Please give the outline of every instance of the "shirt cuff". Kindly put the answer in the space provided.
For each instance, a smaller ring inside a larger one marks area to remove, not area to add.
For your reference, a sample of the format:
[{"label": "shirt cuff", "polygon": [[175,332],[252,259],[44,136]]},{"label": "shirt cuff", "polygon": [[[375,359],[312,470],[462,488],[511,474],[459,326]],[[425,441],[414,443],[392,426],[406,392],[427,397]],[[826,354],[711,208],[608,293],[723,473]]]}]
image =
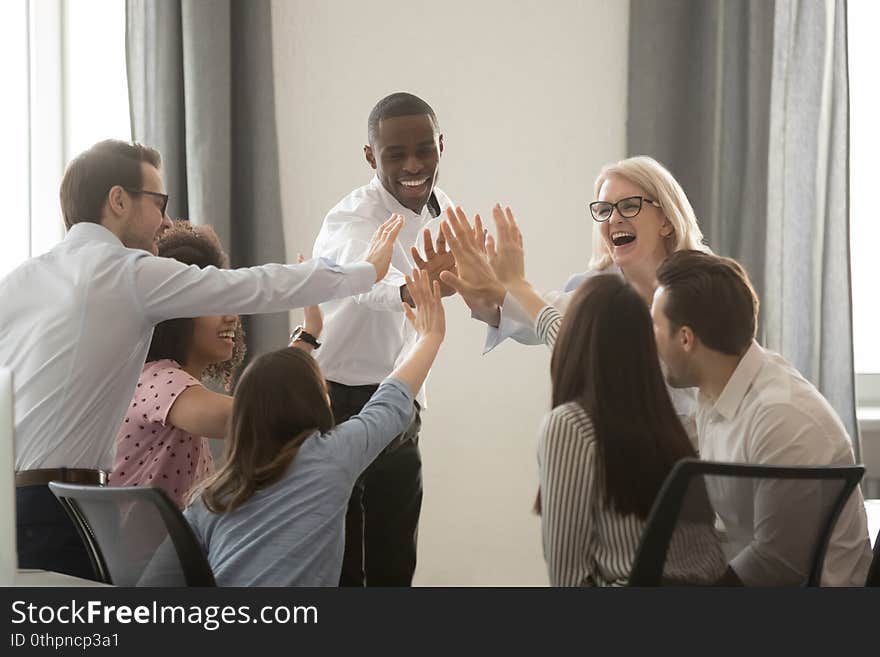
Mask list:
[{"label": "shirt cuff", "polygon": [[376,269],[370,262],[359,262],[358,263],[342,265],[336,265],[337,269],[348,276],[350,280],[349,283],[350,292],[352,295],[359,294],[369,291],[376,282]]}]

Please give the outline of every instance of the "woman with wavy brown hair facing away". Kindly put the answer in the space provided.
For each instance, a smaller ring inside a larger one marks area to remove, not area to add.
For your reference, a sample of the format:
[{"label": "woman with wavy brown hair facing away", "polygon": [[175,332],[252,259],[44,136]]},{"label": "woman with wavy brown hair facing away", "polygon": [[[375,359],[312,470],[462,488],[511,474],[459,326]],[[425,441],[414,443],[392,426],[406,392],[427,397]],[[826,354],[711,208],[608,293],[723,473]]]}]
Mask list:
[{"label": "woman with wavy brown hair facing away", "polygon": [[351,489],[361,472],[411,422],[414,396],[418,393],[445,336],[445,320],[438,282],[431,285],[427,273],[415,271],[407,284],[415,302],[415,310],[404,304],[404,312],[420,337],[404,361],[382,383],[360,413],[334,427],[326,383],[315,361],[307,354],[288,349],[263,354],[247,367],[236,388],[223,468],[201,485],[185,514],[205,552],[219,586],[338,586],[342,564],[345,516]]}]

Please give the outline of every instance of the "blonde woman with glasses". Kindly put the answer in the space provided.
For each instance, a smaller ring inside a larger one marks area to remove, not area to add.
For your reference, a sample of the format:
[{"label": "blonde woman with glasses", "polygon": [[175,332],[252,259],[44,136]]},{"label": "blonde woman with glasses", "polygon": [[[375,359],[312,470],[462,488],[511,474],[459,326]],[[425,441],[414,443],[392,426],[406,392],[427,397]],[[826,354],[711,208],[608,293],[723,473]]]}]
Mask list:
[{"label": "blonde woman with glasses", "polygon": [[[545,305],[552,305],[564,313],[574,292],[584,281],[597,274],[616,274],[622,276],[650,306],[654,290],[656,270],[669,254],[683,249],[710,250],[703,243],[703,236],[692,207],[681,186],[664,166],[649,156],[637,156],[604,166],[595,181],[595,199],[587,208],[594,223],[593,252],[586,272],[571,276],[563,290],[541,294]],[[470,307],[474,317],[487,323],[486,353],[506,339],[511,338],[523,344],[538,344],[542,342],[535,330],[537,311],[504,286],[493,271],[486,256],[486,245],[492,245],[492,237],[485,238],[480,217],[476,216],[472,228],[463,210],[447,211],[447,229],[468,237],[457,241],[456,272],[443,272],[441,280],[456,290]],[[693,395],[670,388],[672,400],[689,433],[693,436],[693,425],[688,420],[693,412]],[[495,207],[496,216],[503,212],[499,205]]]}]

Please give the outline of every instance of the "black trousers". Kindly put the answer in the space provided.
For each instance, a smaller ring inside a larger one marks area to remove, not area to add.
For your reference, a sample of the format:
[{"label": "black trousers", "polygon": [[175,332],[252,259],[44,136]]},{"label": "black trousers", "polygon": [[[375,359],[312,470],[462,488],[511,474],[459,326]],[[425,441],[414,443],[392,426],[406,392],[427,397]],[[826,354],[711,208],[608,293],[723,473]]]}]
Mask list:
[{"label": "black trousers", "polygon": [[74,524],[47,485],[16,487],[17,543],[19,567],[23,569],[39,569],[53,571],[91,580],[97,579],[87,550]]},{"label": "black trousers", "polygon": [[[366,469],[354,486],[346,515],[345,551],[339,586],[410,586],[416,566],[417,535],[422,496],[421,459],[418,443],[420,424],[419,406],[416,402],[414,419],[406,431],[397,437]],[[343,422],[359,412],[379,386],[347,386],[333,382],[328,382],[333,412],[337,422]]]}]

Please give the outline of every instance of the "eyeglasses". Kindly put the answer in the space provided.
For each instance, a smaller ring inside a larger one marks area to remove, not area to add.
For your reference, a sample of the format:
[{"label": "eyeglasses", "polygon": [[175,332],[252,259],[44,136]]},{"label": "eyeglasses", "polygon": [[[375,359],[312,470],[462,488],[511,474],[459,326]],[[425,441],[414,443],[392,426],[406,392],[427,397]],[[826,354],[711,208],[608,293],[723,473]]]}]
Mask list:
[{"label": "eyeglasses", "polygon": [[131,194],[144,194],[156,197],[161,199],[161,207],[160,205],[161,214],[164,218],[170,195],[151,191],[130,188],[126,187],[122,188]]},{"label": "eyeglasses", "polygon": [[597,222],[607,222],[611,217],[615,207],[622,218],[632,218],[639,215],[644,201],[656,207],[661,207],[659,203],[653,200],[639,196],[632,196],[620,200],[615,203],[603,201],[595,201],[589,204],[589,208],[593,219]]}]

